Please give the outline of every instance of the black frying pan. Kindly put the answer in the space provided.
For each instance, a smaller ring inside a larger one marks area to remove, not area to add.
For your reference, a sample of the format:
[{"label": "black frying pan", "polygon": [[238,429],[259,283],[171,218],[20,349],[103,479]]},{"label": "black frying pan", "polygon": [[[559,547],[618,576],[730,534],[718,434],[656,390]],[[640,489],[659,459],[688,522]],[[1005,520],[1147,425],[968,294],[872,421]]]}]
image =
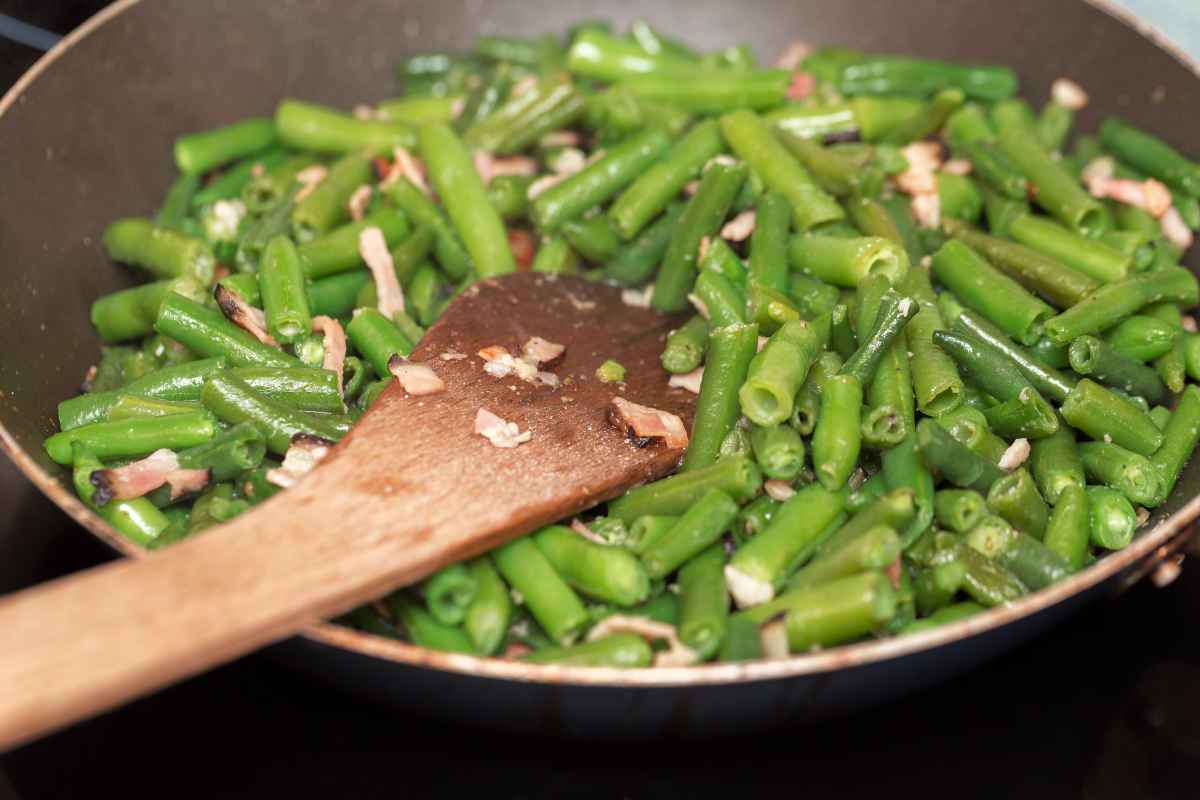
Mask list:
[{"label": "black frying pan", "polygon": [[[171,177],[170,144],[177,135],[270,111],[282,95],[346,106],[395,94],[392,66],[405,54],[428,49],[468,49],[479,34],[559,31],[580,18],[606,16],[619,24],[641,16],[703,48],[745,41],[770,59],[791,39],[1015,66],[1034,101],[1062,74],[1087,87],[1093,100],[1078,122],[1084,131],[1114,110],[1186,149],[1200,119],[1200,86],[1195,67],[1136,32],[1108,9],[1073,0],[871,0],[632,3],[621,0],[565,0],[543,3],[370,0],[282,3],[265,0],[125,0],[100,13],[51,52],[0,103],[0,398],[0,445],[33,482],[80,523],[123,554],[140,555],[80,504],[59,469],[42,454],[41,441],[54,427],[56,402],[75,391],[98,346],[87,319],[92,299],[131,282],[127,274],[107,261],[98,243],[104,224],[117,216],[143,214],[156,207]],[[437,653],[323,624],[273,649],[296,668],[381,700],[471,723],[553,734],[643,737],[726,734],[847,711],[944,679],[1030,639],[1096,597],[1126,585],[1176,551],[1200,509],[1200,460],[1186,471],[1175,494],[1134,544],[1067,581],[1020,602],[929,633],[772,662],[623,672],[535,666]]]}]

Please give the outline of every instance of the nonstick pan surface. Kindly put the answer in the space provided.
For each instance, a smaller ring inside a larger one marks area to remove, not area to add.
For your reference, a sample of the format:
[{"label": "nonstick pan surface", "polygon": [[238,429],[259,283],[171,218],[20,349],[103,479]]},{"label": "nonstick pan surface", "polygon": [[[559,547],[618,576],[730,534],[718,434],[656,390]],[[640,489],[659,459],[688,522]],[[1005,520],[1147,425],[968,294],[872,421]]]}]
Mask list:
[{"label": "nonstick pan surface", "polygon": [[[1087,88],[1093,101],[1079,119],[1079,130],[1091,130],[1105,113],[1118,113],[1188,151],[1200,117],[1200,85],[1194,65],[1142,35],[1110,9],[1075,0],[839,0],[835,2],[768,0],[639,3],[567,0],[554,3],[470,2],[199,0],[131,0],[109,7],[57,46],[0,103],[0,413],[0,445],[35,484],[77,521],[126,556],[143,554],[113,533],[74,497],[65,474],[42,455],[41,440],[53,430],[57,402],[73,393],[98,350],[87,312],[94,297],[130,284],[130,275],[107,260],[98,241],[108,220],[155,209],[171,178],[170,146],[176,135],[271,111],[280,97],[292,96],[343,107],[396,94],[393,66],[406,54],[433,49],[468,49],[479,34],[559,31],[580,18],[606,17],[620,25],[641,16],[703,48],[748,42],[768,61],[793,39],[959,60],[1006,63],[1018,68],[1027,97],[1040,102],[1054,77],[1069,76]],[[1174,495],[1135,543],[1071,579],[1017,603],[929,633],[770,662],[632,671],[547,667],[433,652],[324,623],[272,650],[295,667],[384,702],[480,725],[569,735],[642,737],[726,734],[844,712],[941,680],[1028,640],[1104,592],[1114,591],[1174,552],[1200,508],[1200,459],[1186,470]]]}]

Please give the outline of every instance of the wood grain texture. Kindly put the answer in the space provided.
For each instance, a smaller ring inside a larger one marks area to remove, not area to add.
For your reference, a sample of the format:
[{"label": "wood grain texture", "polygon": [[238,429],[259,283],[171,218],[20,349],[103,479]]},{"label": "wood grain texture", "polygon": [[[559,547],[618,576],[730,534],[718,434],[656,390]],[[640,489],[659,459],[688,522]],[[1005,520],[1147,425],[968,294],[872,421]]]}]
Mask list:
[{"label": "wood grain texture", "polygon": [[[618,290],[579,279],[529,273],[481,282],[456,300],[413,353],[413,360],[430,365],[448,385],[445,394],[414,398],[394,383],[319,467],[296,486],[216,530],[139,561],[120,561],[0,599],[0,748],[9,747],[275,641],[319,619],[334,615],[547,523],[579,511],[674,469],[682,453],[657,443],[638,450],[604,420],[607,404],[618,392],[632,401],[679,413],[690,426],[693,395],[669,387],[658,360],[667,331],[679,321],[623,305]],[[565,356],[553,369],[564,385],[555,389],[485,374],[477,350],[497,344],[516,354],[531,335],[567,345]],[[474,417],[481,406],[533,433],[532,440],[514,449],[498,449],[474,432]],[[594,377],[596,367],[610,357],[627,368],[626,384],[603,384]],[[444,361],[442,353],[461,353],[468,357]]]}]

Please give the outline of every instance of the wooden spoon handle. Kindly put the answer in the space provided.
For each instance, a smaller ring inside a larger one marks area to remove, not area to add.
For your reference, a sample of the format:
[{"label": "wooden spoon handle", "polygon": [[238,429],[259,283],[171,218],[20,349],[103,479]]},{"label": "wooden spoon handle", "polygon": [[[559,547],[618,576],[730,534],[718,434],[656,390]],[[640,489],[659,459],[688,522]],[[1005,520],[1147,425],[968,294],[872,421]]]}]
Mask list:
[{"label": "wooden spoon handle", "polygon": [[122,560],[45,584],[0,601],[0,751],[94,714],[292,634],[313,622],[349,609],[423,573],[429,555],[411,547],[403,530],[386,535],[353,524],[327,536],[302,526],[304,517],[269,503],[211,532],[141,560]]}]

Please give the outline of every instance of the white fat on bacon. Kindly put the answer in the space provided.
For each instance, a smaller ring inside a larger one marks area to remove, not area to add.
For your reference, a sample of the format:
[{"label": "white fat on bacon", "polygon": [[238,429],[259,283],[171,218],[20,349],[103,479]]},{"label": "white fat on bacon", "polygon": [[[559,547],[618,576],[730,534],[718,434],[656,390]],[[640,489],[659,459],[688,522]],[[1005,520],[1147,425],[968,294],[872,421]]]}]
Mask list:
[{"label": "white fat on bacon", "polygon": [[322,438],[305,434],[296,434],[292,439],[280,467],[268,470],[265,478],[268,482],[283,488],[290,488],[311,471],[327,456],[335,443]]},{"label": "white fat on bacon", "polygon": [[208,469],[180,469],[177,453],[167,449],[160,449],[143,458],[120,467],[99,470],[92,472],[91,481],[95,488],[93,500],[96,504],[102,506],[113,500],[127,500],[141,497],[165,484],[170,486],[171,499],[177,499],[185,494],[198,491],[209,482],[210,474]]},{"label": "white fat on bacon", "polygon": [[351,217],[355,221],[361,221],[364,217],[372,195],[372,189],[370,185],[366,184],[362,184],[353,192],[347,202],[347,207]]},{"label": "white fat on bacon", "polygon": [[526,156],[518,156],[497,157],[487,151],[480,150],[473,153],[473,160],[476,171],[485,187],[496,177],[507,176],[533,176],[537,174],[539,164],[533,159]]},{"label": "white fat on bacon", "polygon": [[753,234],[756,224],[756,210],[750,209],[738,214],[721,228],[720,235],[724,240],[739,242],[745,241]]},{"label": "white fat on bacon", "polygon": [[517,424],[504,419],[482,407],[477,412],[473,432],[486,438],[494,446],[500,448],[515,448],[520,444],[531,440],[532,436],[531,431],[527,430],[522,432]]},{"label": "white fat on bacon", "polygon": [[663,641],[668,645],[666,650],[655,654],[654,667],[679,666],[687,666],[698,662],[699,658],[696,652],[682,643],[678,636],[675,626],[643,617],[617,614],[607,617],[597,624],[588,632],[587,641],[594,641],[618,633],[632,633],[650,641]]},{"label": "white fat on bacon", "polygon": [[279,347],[278,342],[268,333],[265,313],[245,302],[239,295],[223,286],[218,284],[214,292],[214,296],[218,306],[224,316],[236,325],[249,333],[262,343],[274,347]]},{"label": "white fat on bacon", "polygon": [[444,392],[446,388],[445,384],[439,376],[426,364],[414,363],[397,354],[393,354],[388,362],[388,370],[396,378],[407,394],[414,396],[424,396]]},{"label": "white fat on bacon", "polygon": [[687,447],[688,437],[686,429],[680,417],[674,414],[650,407],[637,404],[618,396],[610,401],[607,412],[607,420],[637,444],[645,444],[640,440],[659,439],[670,449],[683,449]]},{"label": "white fat on bacon", "polygon": [[381,229],[373,226],[360,231],[358,245],[359,252],[372,274],[377,292],[379,312],[390,319],[394,314],[405,311],[405,301],[404,294],[395,271],[394,263]]},{"label": "white fat on bacon", "polygon": [[322,368],[334,372],[337,376],[339,396],[343,394],[344,366],[347,349],[347,342],[345,333],[340,323],[329,316],[319,315],[312,318],[313,331],[323,333],[323,345]]},{"label": "white fat on bacon", "polygon": [[695,394],[699,394],[703,376],[704,368],[700,367],[686,373],[671,375],[668,381],[669,387],[680,388]]},{"label": "white fat on bacon", "polygon": [[309,196],[326,177],[329,171],[322,165],[313,165],[299,171],[295,177],[296,182],[300,184],[300,188],[296,193],[294,199],[296,203]]}]

